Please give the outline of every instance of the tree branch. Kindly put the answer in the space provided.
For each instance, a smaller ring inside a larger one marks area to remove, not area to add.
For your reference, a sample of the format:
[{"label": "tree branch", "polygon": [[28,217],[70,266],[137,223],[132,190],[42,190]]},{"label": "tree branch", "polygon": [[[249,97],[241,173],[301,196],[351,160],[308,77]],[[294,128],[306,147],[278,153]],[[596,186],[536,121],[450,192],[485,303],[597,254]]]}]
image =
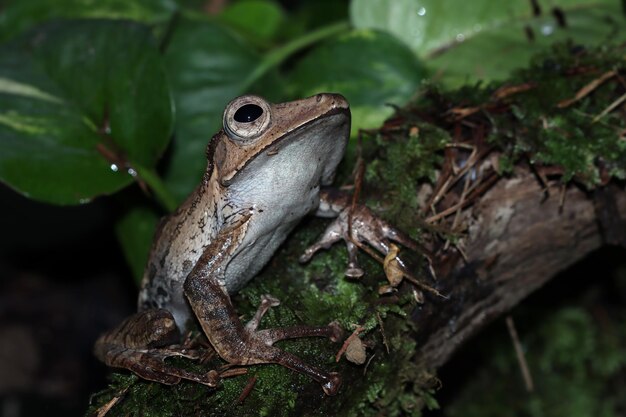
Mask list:
[{"label": "tree branch", "polygon": [[[436,368],[444,364],[463,342],[485,325],[513,307],[559,272],[574,264],[604,244],[598,218],[591,195],[573,185],[566,187],[563,206],[560,197],[563,184],[550,185],[548,197],[534,174],[517,170],[515,177],[500,180],[476,205],[463,215],[470,228],[467,238],[463,240],[467,261],[458,256],[450,274],[443,274],[437,285],[449,290],[449,300],[438,301],[416,319],[418,340],[422,340],[417,355],[420,361],[429,367]],[[611,196],[622,218],[626,212],[626,192],[623,188],[611,187]],[[621,237],[626,233],[626,229],[621,229]]]}]

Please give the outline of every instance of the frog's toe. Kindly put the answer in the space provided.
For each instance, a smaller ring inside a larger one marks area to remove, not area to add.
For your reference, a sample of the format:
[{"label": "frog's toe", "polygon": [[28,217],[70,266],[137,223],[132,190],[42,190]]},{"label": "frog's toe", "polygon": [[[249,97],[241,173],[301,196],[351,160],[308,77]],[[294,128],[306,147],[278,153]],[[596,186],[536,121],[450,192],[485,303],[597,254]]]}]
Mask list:
[{"label": "frog's toe", "polygon": [[329,375],[328,380],[323,383],[322,387],[326,395],[332,396],[337,394],[338,391],[341,386],[342,380],[340,374],[332,371]]},{"label": "frog's toe", "polygon": [[352,279],[357,279],[361,278],[364,274],[363,270],[360,266],[358,262],[358,246],[348,240],[345,241],[348,252],[349,258],[348,266],[344,272],[345,276]]},{"label": "frog's toe", "polygon": [[134,364],[126,367],[138,376],[144,379],[160,383],[167,385],[175,385],[179,383],[181,379],[180,377],[161,372],[148,367],[144,366],[140,364]]},{"label": "frog's toe", "polygon": [[345,272],[346,277],[359,278],[365,273],[358,264],[357,255],[360,248],[369,252],[368,248],[372,248],[377,252],[383,255],[387,255],[390,249],[390,242],[395,242],[414,251],[420,252],[419,244],[409,236],[379,217],[364,205],[355,205],[344,209],[330,224],[316,242],[307,248],[300,258],[301,263],[310,260],[315,253],[323,249],[327,249],[333,244],[341,240],[345,241],[349,257],[349,262]]},{"label": "frog's toe", "polygon": [[302,263],[308,262],[318,251],[330,248],[335,243],[341,240],[345,240],[345,236],[346,236],[342,221],[338,218],[333,220],[316,242],[308,247],[300,257],[299,260]]},{"label": "frog's toe", "polygon": [[246,325],[246,329],[251,332],[255,331],[258,327],[263,317],[270,308],[280,305],[280,300],[273,296],[269,294],[265,294],[261,296],[261,302],[254,316]]},{"label": "frog's toe", "polygon": [[266,305],[269,307],[275,307],[279,305],[280,305],[280,300],[270,294],[265,294],[261,296],[261,304]]},{"label": "frog's toe", "polygon": [[332,342],[336,342],[342,339],[344,334],[343,330],[338,321],[336,320],[335,320],[330,323],[329,322],[328,328],[330,329],[330,333],[328,337]]}]

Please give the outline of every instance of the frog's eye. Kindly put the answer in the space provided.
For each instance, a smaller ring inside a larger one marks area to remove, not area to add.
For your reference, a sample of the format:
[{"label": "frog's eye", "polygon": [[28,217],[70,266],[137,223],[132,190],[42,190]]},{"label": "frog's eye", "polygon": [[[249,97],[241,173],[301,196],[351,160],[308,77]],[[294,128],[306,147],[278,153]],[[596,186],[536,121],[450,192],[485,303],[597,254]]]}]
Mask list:
[{"label": "frog's eye", "polygon": [[226,133],[232,140],[245,141],[258,137],[268,128],[270,121],[270,106],[265,100],[257,96],[243,96],[235,99],[228,104],[224,112],[223,123],[224,129]]},{"label": "frog's eye", "polygon": [[263,113],[263,109],[259,106],[255,104],[247,104],[237,109],[234,115],[234,120],[239,123],[250,123],[258,119]]}]

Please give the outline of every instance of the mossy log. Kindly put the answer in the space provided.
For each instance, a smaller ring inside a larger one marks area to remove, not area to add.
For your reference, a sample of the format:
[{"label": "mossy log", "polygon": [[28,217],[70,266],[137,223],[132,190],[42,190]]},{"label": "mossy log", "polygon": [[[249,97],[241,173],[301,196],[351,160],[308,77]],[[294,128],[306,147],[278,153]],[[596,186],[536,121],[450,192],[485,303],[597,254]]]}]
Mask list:
[{"label": "mossy log", "polygon": [[482,197],[464,216],[469,231],[463,243],[466,249],[465,258],[453,262],[452,271],[442,275],[437,285],[449,298],[425,306],[415,321],[418,328],[417,334],[420,341],[417,357],[425,365],[436,368],[444,364],[462,343],[485,325],[509,310],[558,273],[578,262],[593,251],[605,245],[620,245],[626,248],[626,191],[623,186],[612,185],[590,193],[574,185],[549,184],[545,189],[533,173],[519,168],[511,178],[501,180]]},{"label": "mossy log", "polygon": [[[300,340],[281,343],[282,347],[320,366],[342,373],[345,383],[337,396],[326,397],[317,383],[273,364],[248,368],[248,374],[227,379],[216,389],[184,383],[169,388],[121,373],[115,376],[112,386],[96,396],[88,413],[102,415],[273,415],[339,415],[343,416],[418,415],[423,406],[435,406],[433,395],[437,386],[436,371],[468,339],[488,323],[503,314],[558,273],[604,245],[626,245],[626,111],[623,104],[612,105],[626,94],[624,48],[592,51],[563,44],[549,55],[537,57],[531,66],[503,84],[467,87],[447,94],[427,85],[416,103],[403,108],[378,131],[364,132],[358,152],[361,161],[353,171],[348,160],[343,181],[369,207],[416,238],[423,248],[418,254],[403,248],[400,253],[409,275],[392,289],[387,282],[384,268],[365,254],[360,259],[367,275],[358,283],[343,278],[347,252],[338,245],[317,256],[307,265],[298,265],[297,258],[324,228],[325,220],[308,220],[301,226],[258,278],[235,298],[235,305],[244,316],[251,317],[261,294],[271,293],[284,303],[271,310],[262,324],[265,328],[299,323],[324,324],[337,319],[348,332],[360,326],[359,338],[365,343],[367,358],[363,366],[334,358],[340,347],[323,340]],[[210,366],[181,363],[181,366]]]}]

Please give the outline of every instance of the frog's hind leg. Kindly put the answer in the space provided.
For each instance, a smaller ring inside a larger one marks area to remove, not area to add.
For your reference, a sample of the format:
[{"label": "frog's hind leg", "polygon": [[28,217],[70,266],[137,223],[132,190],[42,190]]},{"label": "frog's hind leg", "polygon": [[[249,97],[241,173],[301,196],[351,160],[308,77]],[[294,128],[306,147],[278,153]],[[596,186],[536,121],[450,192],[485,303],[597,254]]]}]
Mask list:
[{"label": "frog's hind leg", "polygon": [[217,371],[211,371],[206,374],[198,374],[166,364],[165,359],[175,356],[180,356],[194,359],[198,357],[197,353],[176,345],[180,340],[180,332],[170,312],[163,309],[152,309],[135,314],[127,319],[114,329],[100,337],[96,343],[94,350],[95,355],[108,366],[127,369],[145,379],[169,385],[177,384],[183,378],[213,387],[220,381]]},{"label": "frog's hind leg", "polygon": [[237,248],[238,234],[245,232],[245,223],[222,231],[205,250],[184,282],[184,293],[205,334],[221,358],[233,365],[247,365],[269,363],[279,364],[309,376],[321,384],[325,393],[329,395],[336,394],[341,384],[340,375],[334,372],[327,372],[309,364],[297,357],[272,345],[275,341],[289,338],[309,336],[325,336],[331,338],[338,338],[337,326],[312,327],[298,326],[284,329],[256,330],[263,314],[279,301],[271,297],[266,297],[251,322],[245,325],[240,320],[221,280],[227,263]]},{"label": "frog's hind leg", "polygon": [[[328,372],[307,363],[298,357],[273,346],[274,342],[284,339],[315,336],[324,336],[336,341],[340,336],[341,332],[338,325],[333,325],[320,327],[306,326],[296,326],[285,328],[255,330],[262,313],[258,313],[259,319],[254,319],[244,327],[236,315],[225,293],[223,302],[218,303],[204,302],[191,304],[196,306],[196,312],[204,330],[214,347],[221,357],[232,365],[248,365],[270,363],[279,364],[306,375],[319,382],[327,395],[335,395],[338,391],[341,384],[341,376],[335,372]],[[196,301],[194,292],[189,285],[186,292],[189,298]],[[210,291],[211,295],[216,295],[217,291]],[[270,307],[262,306],[265,310]],[[228,318],[228,322],[221,320]]]}]

